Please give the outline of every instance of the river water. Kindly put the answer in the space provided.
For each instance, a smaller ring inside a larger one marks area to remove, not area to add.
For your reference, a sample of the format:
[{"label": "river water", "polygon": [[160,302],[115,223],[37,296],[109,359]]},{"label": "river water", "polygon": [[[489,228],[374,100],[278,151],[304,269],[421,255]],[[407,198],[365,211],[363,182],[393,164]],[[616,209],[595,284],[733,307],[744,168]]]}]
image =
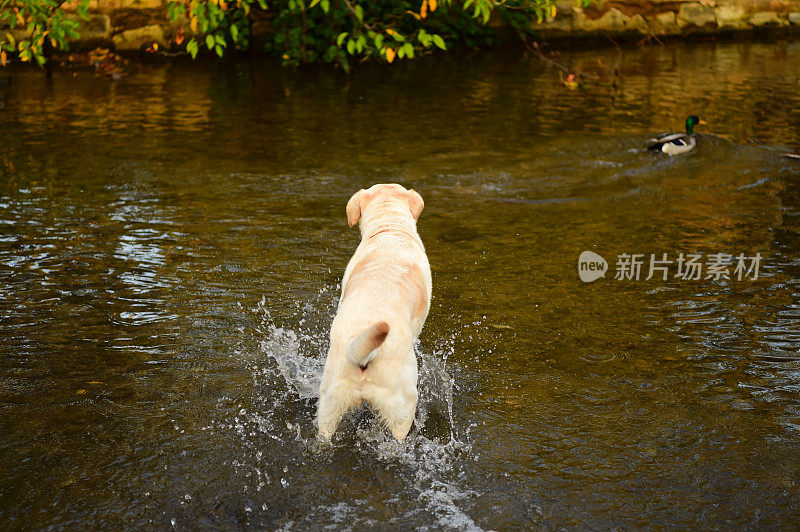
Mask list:
[{"label": "river water", "polygon": [[[558,71],[514,50],[431,58],[391,66],[365,65],[349,76],[325,70],[285,70],[260,62],[141,64],[118,81],[57,67],[49,79],[40,70],[17,68],[0,85],[0,529],[75,528],[458,529],[791,529],[800,517],[800,164],[780,154],[800,141],[800,42],[702,42],[561,53],[557,61],[586,75],[587,86],[575,91],[560,84]],[[332,447],[317,445],[312,418],[342,271],[358,242],[358,231],[347,229],[344,207],[352,192],[377,182],[398,182],[419,190],[427,203],[418,224],[433,270],[434,300],[418,349],[421,399],[414,430],[403,445],[389,439],[366,409],[347,416]],[[689,113],[703,118],[697,150],[671,158],[643,150],[650,134],[680,128]],[[586,284],[578,277],[578,256],[588,249],[609,261],[605,277]],[[677,278],[679,254],[702,254],[700,279]],[[617,279],[618,263],[635,254],[644,255],[640,278]],[[728,279],[709,270],[715,254],[733,255]],[[738,255],[761,258],[758,272],[734,272]],[[648,280],[651,254],[671,261],[665,281],[659,270]]]}]

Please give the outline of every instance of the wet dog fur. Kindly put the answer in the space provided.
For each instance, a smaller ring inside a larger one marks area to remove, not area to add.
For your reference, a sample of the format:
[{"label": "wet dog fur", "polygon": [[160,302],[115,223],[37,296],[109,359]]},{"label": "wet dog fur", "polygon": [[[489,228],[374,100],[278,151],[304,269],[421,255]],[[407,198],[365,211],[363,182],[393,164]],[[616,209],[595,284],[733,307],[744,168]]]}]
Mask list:
[{"label": "wet dog fur", "polygon": [[423,244],[416,230],[416,223],[425,204],[418,193],[396,184],[378,184],[356,192],[348,202],[346,210],[350,228],[360,222],[361,241],[345,271],[337,314],[331,327],[329,352],[326,360],[320,390],[317,417],[318,432],[321,439],[329,441],[346,411],[367,402],[372,406],[396,439],[404,440],[414,420],[418,397],[417,386],[418,373],[414,345],[428,314],[431,296],[431,272]]}]

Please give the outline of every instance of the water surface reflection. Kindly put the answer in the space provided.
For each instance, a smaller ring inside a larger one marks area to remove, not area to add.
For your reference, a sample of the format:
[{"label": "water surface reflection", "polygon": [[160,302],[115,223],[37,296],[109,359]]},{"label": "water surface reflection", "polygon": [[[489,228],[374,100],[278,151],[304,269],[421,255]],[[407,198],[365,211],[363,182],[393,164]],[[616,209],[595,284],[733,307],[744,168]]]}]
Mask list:
[{"label": "water surface reflection", "polygon": [[[323,526],[490,529],[547,528],[785,528],[798,521],[800,417],[799,167],[779,154],[800,139],[797,42],[697,43],[561,54],[570,67],[617,82],[572,92],[538,61],[511,52],[433,58],[386,68],[366,65],[351,76],[313,70],[286,72],[261,63],[145,65],[119,82],[68,72],[15,71],[10,85],[0,87],[0,433],[0,459],[7,477],[0,489],[0,521],[7,527],[317,528]],[[387,440],[366,411],[351,416],[333,449],[321,449],[313,442],[315,395],[341,273],[358,240],[346,227],[343,208],[351,192],[377,181],[397,181],[418,189],[427,203],[419,225],[435,275],[433,308],[420,344],[421,400],[414,434],[405,446]],[[614,281],[614,261],[621,253],[760,253],[765,262],[758,280]],[[691,111],[707,120],[697,151],[681,159],[660,157],[642,151],[648,134],[680,126]],[[575,274],[577,257],[590,249],[612,262],[610,276],[587,285]]]}]

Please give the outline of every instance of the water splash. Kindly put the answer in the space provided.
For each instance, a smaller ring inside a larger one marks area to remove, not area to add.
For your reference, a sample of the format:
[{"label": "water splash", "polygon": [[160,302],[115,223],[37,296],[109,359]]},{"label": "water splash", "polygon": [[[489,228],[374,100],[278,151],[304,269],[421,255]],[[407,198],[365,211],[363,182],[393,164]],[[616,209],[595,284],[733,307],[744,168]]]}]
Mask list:
[{"label": "water splash", "polygon": [[[385,483],[390,484],[398,473],[407,480],[396,500],[403,500],[404,513],[394,517],[398,526],[406,519],[424,514],[434,529],[480,530],[465,508],[477,493],[460,485],[465,463],[472,459],[467,433],[462,438],[453,415],[455,381],[447,371],[447,359],[454,351],[455,335],[430,350],[417,344],[416,351],[419,358],[419,400],[414,428],[404,442],[394,440],[367,406],[350,413],[343,420],[331,446],[317,441],[313,419],[316,399],[329,344],[328,331],[338,303],[338,287],[324,287],[308,302],[296,304],[292,315],[278,324],[265,297],[250,310],[257,324],[251,331],[242,327],[243,345],[257,346],[254,353],[241,348],[253,377],[253,406],[237,410],[231,425],[247,450],[235,465],[246,477],[257,494],[269,486],[286,490],[314,490],[310,479],[292,472],[302,466],[337,476],[336,482],[344,485],[354,481],[340,464],[374,464],[377,476],[386,471]],[[391,524],[371,516],[373,501],[368,498],[342,499],[320,501],[310,514],[292,517],[281,524],[284,528],[331,522],[344,526],[373,526]],[[262,450],[280,441],[282,456],[276,456]]]}]

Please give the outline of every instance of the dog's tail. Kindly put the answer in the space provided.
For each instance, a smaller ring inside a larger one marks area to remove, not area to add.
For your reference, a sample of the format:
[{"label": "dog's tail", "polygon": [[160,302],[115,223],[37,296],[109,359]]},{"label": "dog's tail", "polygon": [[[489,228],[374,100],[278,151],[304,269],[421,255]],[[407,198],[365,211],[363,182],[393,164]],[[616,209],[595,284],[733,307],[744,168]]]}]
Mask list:
[{"label": "dog's tail", "polygon": [[347,358],[362,369],[365,369],[370,362],[377,354],[376,349],[382,345],[389,332],[389,325],[384,320],[368,327],[348,342],[346,350]]}]

